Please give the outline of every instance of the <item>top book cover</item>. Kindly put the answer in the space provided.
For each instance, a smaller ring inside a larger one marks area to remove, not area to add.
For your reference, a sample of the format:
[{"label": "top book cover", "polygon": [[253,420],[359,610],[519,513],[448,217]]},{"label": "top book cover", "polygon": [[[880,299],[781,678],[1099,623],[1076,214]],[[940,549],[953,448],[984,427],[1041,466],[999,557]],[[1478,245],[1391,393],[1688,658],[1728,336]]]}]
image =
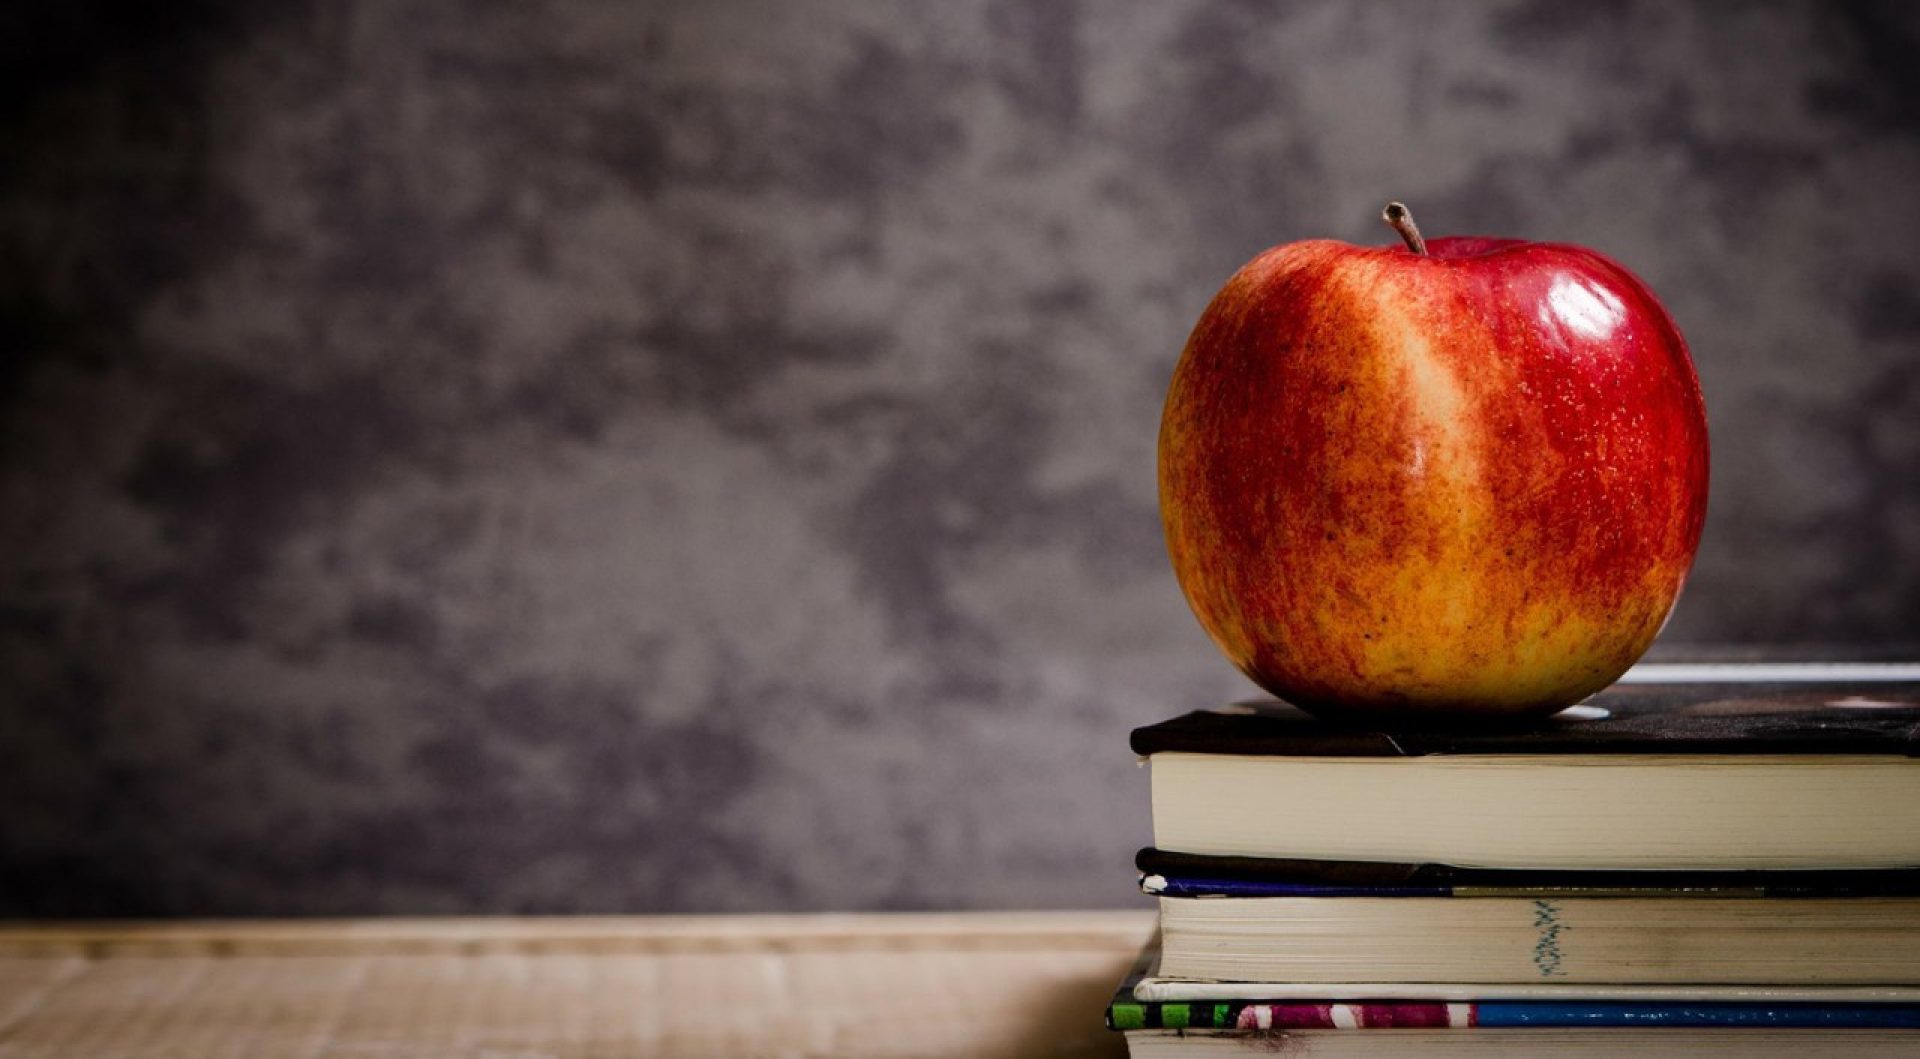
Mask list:
[{"label": "top book cover", "polygon": [[1920,756],[1920,679],[1824,679],[1817,681],[1727,681],[1710,683],[1621,683],[1547,719],[1506,725],[1397,726],[1389,730],[1324,721],[1277,701],[1247,703],[1191,713],[1132,731],[1133,752],[1145,756],[1168,752],[1303,757],[1370,757],[1521,754],[1636,755],[1877,755]]}]

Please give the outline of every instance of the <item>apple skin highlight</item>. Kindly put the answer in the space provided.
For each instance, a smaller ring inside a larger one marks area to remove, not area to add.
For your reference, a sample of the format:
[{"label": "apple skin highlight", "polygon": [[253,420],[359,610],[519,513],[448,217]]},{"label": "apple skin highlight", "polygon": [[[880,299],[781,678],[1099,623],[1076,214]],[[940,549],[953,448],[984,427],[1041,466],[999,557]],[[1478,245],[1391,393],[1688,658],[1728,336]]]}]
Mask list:
[{"label": "apple skin highlight", "polygon": [[1280,246],[1259,255],[1230,279],[1198,321],[1172,378],[1159,439],[1160,506],[1173,567],[1195,615],[1221,650],[1256,683],[1288,701],[1327,717],[1430,719],[1538,715],[1572,704],[1616,680],[1651,644],[1681,591],[1702,533],[1708,489],[1708,437],[1701,391],[1683,337],[1652,293],[1627,270],[1596,252],[1571,245],[1460,238],[1432,240],[1423,253],[1318,240]]}]

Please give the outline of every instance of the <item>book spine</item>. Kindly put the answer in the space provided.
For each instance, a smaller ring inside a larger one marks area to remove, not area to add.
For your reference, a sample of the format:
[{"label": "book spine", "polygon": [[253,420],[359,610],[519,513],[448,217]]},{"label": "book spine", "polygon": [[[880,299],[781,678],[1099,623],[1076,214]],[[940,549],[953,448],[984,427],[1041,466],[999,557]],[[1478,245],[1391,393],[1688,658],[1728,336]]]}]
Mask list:
[{"label": "book spine", "polygon": [[1255,1031],[1301,1029],[1424,1028],[1467,1028],[1477,1024],[1475,1003],[1315,1003],[1197,1002],[1114,1002],[1107,1011],[1107,1025],[1112,1030],[1167,1029],[1209,1029]]},{"label": "book spine", "polygon": [[1920,1029],[1920,1005],[1891,1003],[1583,1002],[1492,1001],[1444,1003],[1276,1003],[1239,1001],[1117,1002],[1108,1009],[1107,1022],[1110,1030],[1201,1029],[1252,1031],[1300,1029],[1635,1027],[1746,1027],[1792,1029]]}]

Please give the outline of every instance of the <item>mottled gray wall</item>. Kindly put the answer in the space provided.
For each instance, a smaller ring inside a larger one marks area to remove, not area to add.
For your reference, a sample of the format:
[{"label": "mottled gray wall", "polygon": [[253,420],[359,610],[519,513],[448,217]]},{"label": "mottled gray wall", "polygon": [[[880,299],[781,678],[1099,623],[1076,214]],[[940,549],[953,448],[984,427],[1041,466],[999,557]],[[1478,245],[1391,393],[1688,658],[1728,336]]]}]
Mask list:
[{"label": "mottled gray wall", "polygon": [[1153,445],[1162,391],[1187,328],[1226,274],[1266,244],[1315,235],[1384,242],[1376,211],[1389,195],[1411,201],[1428,229],[1588,242],[1643,273],[1692,337],[1716,437],[1713,509],[1695,578],[1668,641],[1912,641],[1920,611],[1920,385],[1913,370],[1920,331],[1920,26],[1897,5],[1026,3],[114,3],[16,4],[0,20],[0,328],[5,446],[0,452],[0,914],[808,909],[1102,904],[1131,901],[1128,854],[1146,835],[1145,783],[1124,749],[1129,726],[1247,690],[1203,640],[1165,567],[1154,504]]}]

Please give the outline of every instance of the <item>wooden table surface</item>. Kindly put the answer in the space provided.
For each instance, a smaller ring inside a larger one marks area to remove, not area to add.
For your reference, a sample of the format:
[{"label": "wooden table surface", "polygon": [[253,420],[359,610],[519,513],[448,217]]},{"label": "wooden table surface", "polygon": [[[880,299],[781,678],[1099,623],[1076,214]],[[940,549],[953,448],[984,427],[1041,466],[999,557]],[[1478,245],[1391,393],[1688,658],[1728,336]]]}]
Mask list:
[{"label": "wooden table surface", "polygon": [[1126,912],[702,917],[416,919],[0,925],[0,1059],[176,1057],[183,1059],[408,1059],[447,1056],[523,1059],[648,1056],[1120,1056],[1125,1047],[1102,1027],[1102,1007],[1153,927],[1151,911]]}]

